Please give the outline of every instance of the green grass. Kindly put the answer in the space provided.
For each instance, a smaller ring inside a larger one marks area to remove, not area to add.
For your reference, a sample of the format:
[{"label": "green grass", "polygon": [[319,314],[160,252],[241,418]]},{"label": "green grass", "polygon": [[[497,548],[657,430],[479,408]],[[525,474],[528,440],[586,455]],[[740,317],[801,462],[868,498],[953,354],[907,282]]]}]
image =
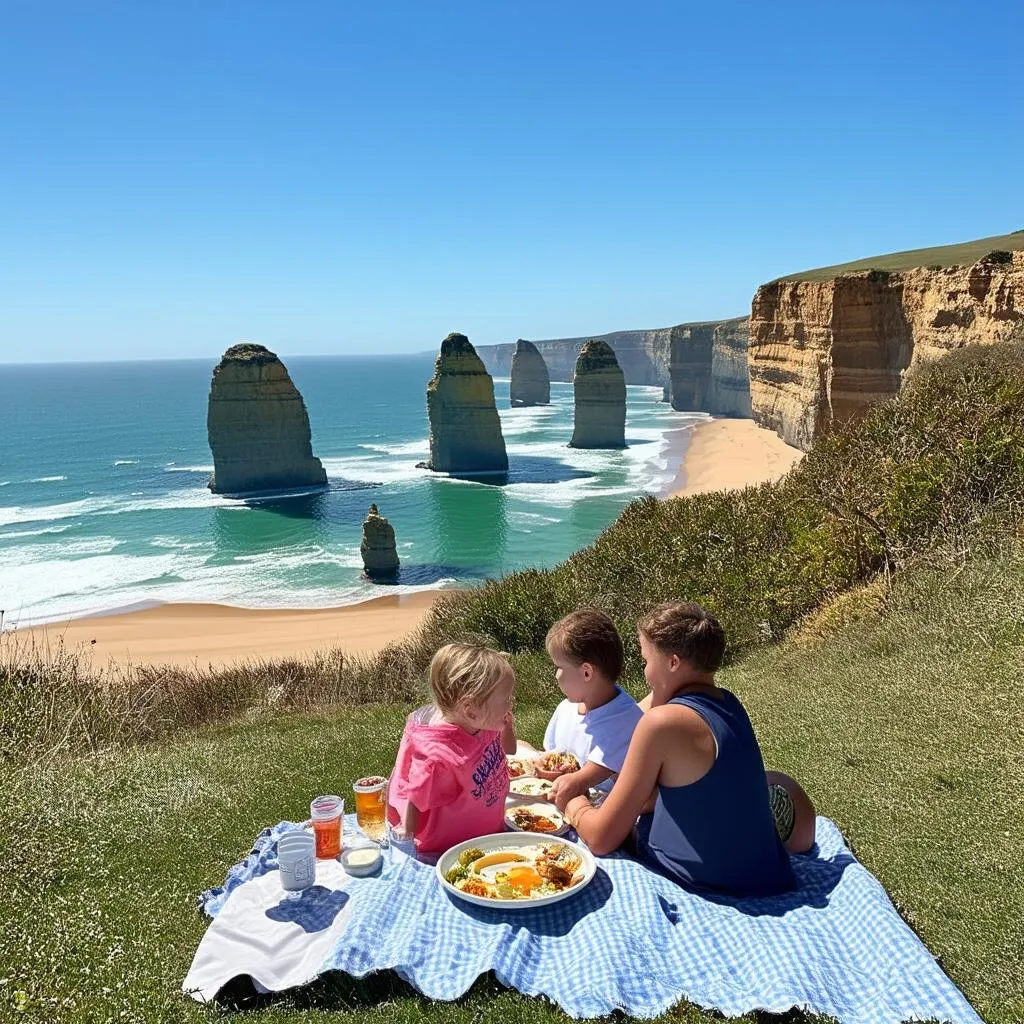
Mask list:
[{"label": "green grass", "polygon": [[942,267],[970,265],[990,252],[1024,250],[1024,229],[1009,234],[989,237],[956,244],[891,253],[836,265],[808,270],[778,278],[784,280],[824,281],[846,274],[872,270],[896,271],[922,267]]},{"label": "green grass", "polygon": [[[844,614],[821,614],[778,646],[754,651],[728,668],[722,681],[743,696],[759,732],[768,764],[800,777],[824,813],[838,822],[860,858],[879,877],[905,915],[987,1020],[1006,1024],[1024,1017],[1024,852],[1024,745],[1019,711],[1024,664],[1024,555],[1010,552],[975,564],[917,566],[899,578],[878,613],[877,599],[844,601]],[[195,908],[194,894],[219,881],[263,825],[301,815],[316,790],[346,790],[353,777],[389,768],[409,704],[343,707],[330,714],[273,716],[191,732],[167,742],[12,767],[0,801],[0,863],[5,864],[5,898],[0,907],[0,1020],[83,1022],[198,1022],[212,1014],[178,992],[205,925]],[[387,973],[363,983],[333,975],[300,992],[261,1001],[247,1018],[258,1022],[314,1020],[343,1008],[360,1021],[565,1021],[565,1016],[542,1000],[523,997],[484,977],[458,1004],[433,1004]],[[537,654],[517,658],[525,680],[519,713],[520,734],[537,742],[557,693]],[[663,1018],[697,1022],[717,1019],[688,1005]]]}]

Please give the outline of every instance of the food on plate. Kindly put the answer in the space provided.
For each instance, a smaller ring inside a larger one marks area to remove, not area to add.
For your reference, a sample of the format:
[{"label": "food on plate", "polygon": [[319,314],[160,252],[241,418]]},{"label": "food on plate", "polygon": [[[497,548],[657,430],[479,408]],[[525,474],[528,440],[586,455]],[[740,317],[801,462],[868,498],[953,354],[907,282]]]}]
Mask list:
[{"label": "food on plate", "polygon": [[575,755],[566,751],[549,751],[536,760],[537,769],[551,773],[566,773],[580,770],[580,764]]},{"label": "food on plate", "polygon": [[446,880],[454,885],[457,880],[465,879],[469,876],[471,865],[476,861],[484,856],[483,851],[475,848],[471,848],[461,852],[458,858],[456,865],[448,871],[445,875]]},{"label": "food on plate", "polygon": [[507,761],[510,778],[514,779],[531,775],[534,770],[530,762],[523,758],[508,756]]},{"label": "food on plate", "polygon": [[565,821],[561,813],[551,805],[539,804],[533,804],[516,807],[506,812],[506,819],[518,830],[541,833],[554,833],[563,829]]},{"label": "food on plate", "polygon": [[512,779],[509,791],[517,796],[538,797],[548,797],[551,791],[552,785],[550,781],[531,777]]},{"label": "food on plate", "polygon": [[466,864],[461,863],[467,853],[480,854],[478,850],[466,851],[459,857],[459,864],[444,875],[446,880],[460,891],[471,895],[501,900],[513,900],[539,897],[561,892],[583,881],[582,858],[566,843],[549,843],[503,850],[495,850]]}]

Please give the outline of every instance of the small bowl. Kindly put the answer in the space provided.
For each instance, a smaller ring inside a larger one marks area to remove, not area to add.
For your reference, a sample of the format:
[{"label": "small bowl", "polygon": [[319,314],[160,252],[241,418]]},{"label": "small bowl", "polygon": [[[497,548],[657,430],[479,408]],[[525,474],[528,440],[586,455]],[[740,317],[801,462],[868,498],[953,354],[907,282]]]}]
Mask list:
[{"label": "small bowl", "polygon": [[346,846],[343,850],[341,856],[341,863],[344,870],[350,875],[360,877],[371,875],[380,869],[383,859],[380,848],[375,844],[368,842]]}]

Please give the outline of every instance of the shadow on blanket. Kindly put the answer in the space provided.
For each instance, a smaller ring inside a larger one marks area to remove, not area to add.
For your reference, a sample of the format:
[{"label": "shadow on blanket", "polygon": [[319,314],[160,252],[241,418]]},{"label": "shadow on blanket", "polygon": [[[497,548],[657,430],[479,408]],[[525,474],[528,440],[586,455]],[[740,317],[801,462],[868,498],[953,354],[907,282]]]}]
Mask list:
[{"label": "shadow on blanket", "polygon": [[[732,898],[709,892],[700,892],[701,897],[708,902],[731,907],[748,916],[766,916],[781,917],[793,910],[804,907],[821,909],[827,907],[847,868],[857,863],[854,857],[848,852],[842,852],[831,858],[822,859],[816,844],[807,854],[790,857],[798,884],[796,889],[788,893],[767,898]],[[667,911],[666,915],[673,923],[677,923]]]}]

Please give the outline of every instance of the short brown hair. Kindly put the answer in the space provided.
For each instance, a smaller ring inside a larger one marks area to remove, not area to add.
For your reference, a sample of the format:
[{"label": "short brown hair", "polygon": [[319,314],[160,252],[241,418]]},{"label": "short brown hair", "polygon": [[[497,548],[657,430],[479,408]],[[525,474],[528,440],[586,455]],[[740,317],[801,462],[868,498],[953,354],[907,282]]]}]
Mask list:
[{"label": "short brown hair", "polygon": [[653,607],[638,621],[637,628],[660,650],[666,653],[675,654],[701,672],[714,673],[721,667],[725,649],[725,639],[724,630],[716,618],[697,603],[667,602]]},{"label": "short brown hair", "polygon": [[436,705],[443,713],[450,714],[463,702],[476,706],[484,704],[511,666],[505,654],[480,645],[461,643],[449,643],[438,650],[431,660],[429,674],[431,688]]},{"label": "short brown hair", "polygon": [[554,648],[576,664],[589,663],[599,670],[609,681],[616,682],[622,673],[624,657],[622,642],[614,623],[607,614],[597,609],[583,608],[569,614],[554,624],[546,636],[546,647],[550,654]]}]

